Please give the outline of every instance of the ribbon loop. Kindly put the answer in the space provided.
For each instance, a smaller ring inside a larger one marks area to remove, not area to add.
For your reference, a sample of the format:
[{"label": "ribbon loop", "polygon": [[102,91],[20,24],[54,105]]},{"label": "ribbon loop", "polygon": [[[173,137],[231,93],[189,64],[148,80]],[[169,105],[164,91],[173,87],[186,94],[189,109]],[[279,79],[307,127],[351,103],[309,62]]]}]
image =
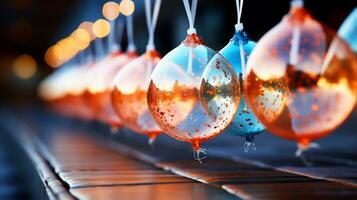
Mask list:
[{"label": "ribbon loop", "polygon": [[197,8],[198,0],[192,0],[192,4],[190,9],[189,0],[183,0],[183,2],[185,9],[189,22],[189,29],[187,30],[187,34],[192,34],[196,33],[196,30],[194,26],[196,13]]},{"label": "ribbon loop", "polygon": [[241,23],[241,17],[242,13],[243,5],[244,0],[236,0],[237,16],[237,24],[235,26],[236,31],[240,31],[243,30],[243,23]]},{"label": "ribbon loop", "polygon": [[128,16],[126,17],[127,29],[128,46],[127,50],[128,52],[132,52],[136,51],[136,47],[134,41],[133,25],[133,21],[132,16]]},{"label": "ribbon loop", "polygon": [[151,14],[151,0],[145,0],[146,19],[147,23],[148,31],[149,34],[147,47],[146,47],[148,51],[150,50],[154,50],[155,48],[154,39],[154,35],[158,17],[160,9],[161,4],[161,0],[156,0],[155,2],[154,9],[152,15]]},{"label": "ribbon loop", "polygon": [[[118,21],[116,24],[115,21],[110,21],[111,27],[112,27],[110,33],[108,37],[108,43],[109,53],[112,53],[116,51],[120,51],[122,50],[121,45],[121,40],[123,35],[123,31],[124,27],[123,22],[118,20]],[[115,36],[119,37],[116,40]]]}]

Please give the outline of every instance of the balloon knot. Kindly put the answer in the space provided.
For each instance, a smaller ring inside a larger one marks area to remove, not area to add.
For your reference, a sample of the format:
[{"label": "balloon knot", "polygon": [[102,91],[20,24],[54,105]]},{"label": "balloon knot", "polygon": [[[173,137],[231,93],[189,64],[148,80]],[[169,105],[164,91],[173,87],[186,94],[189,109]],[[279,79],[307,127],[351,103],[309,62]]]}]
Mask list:
[{"label": "balloon knot", "polygon": [[194,159],[200,163],[201,164],[202,164],[202,160],[207,158],[207,154],[205,149],[201,148],[197,150],[195,150],[193,151],[193,155]]},{"label": "balloon knot", "polygon": [[295,156],[300,158],[303,163],[307,166],[312,166],[313,164],[314,163],[310,160],[306,158],[305,152],[311,148],[319,148],[320,146],[319,144],[315,143],[307,143],[309,144],[302,143],[304,144],[298,143],[298,148],[296,152],[295,151]]},{"label": "balloon knot", "polygon": [[248,153],[250,149],[254,150],[255,152],[256,148],[255,143],[253,142],[245,141],[244,146],[244,152],[247,153]]},{"label": "balloon knot", "polygon": [[240,31],[236,31],[234,37],[233,36],[234,43],[235,45],[239,45],[239,41],[242,41],[244,46],[246,44],[249,42],[249,37],[246,32],[242,31],[244,30],[238,30]]}]

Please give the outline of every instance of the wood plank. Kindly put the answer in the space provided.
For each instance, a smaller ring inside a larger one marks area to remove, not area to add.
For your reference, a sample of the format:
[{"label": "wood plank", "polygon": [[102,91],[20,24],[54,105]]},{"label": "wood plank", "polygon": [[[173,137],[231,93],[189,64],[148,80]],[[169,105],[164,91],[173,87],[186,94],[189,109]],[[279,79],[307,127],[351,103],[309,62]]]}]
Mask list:
[{"label": "wood plank", "polygon": [[72,189],[71,192],[80,199],[85,200],[97,200],[101,199],[106,200],[122,199],[129,200],[150,199],[151,200],[207,200],[211,199],[214,200],[218,199],[231,200],[238,198],[232,195],[226,195],[229,193],[222,193],[222,190],[216,189],[204,184],[196,183],[177,183],[175,184],[145,185],[132,186],[128,187],[119,186],[113,187],[102,187],[88,188]]}]

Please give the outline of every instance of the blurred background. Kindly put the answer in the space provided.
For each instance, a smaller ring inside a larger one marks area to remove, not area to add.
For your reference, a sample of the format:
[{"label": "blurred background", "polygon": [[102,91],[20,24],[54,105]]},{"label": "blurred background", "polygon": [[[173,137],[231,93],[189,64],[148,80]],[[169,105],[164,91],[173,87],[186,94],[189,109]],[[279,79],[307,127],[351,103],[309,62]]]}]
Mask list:
[{"label": "blurred background", "polygon": [[[64,0],[58,1],[36,0],[0,0],[0,86],[1,94],[0,101],[2,105],[30,103],[37,103],[36,87],[43,78],[55,69],[45,62],[45,54],[49,47],[69,35],[84,21],[95,21],[102,18],[102,7],[106,0]],[[236,17],[235,0],[199,0],[196,22],[198,32],[207,44],[214,49],[219,50],[226,44],[233,34]],[[258,40],[266,32],[279,22],[283,15],[287,13],[289,6],[289,0],[262,1],[258,0],[245,0],[242,18],[246,30],[253,40]],[[163,0],[156,33],[156,40],[157,48],[163,55],[179,44],[184,37],[188,24],[181,0]],[[345,18],[357,4],[355,0],[326,1],[320,0],[306,0],[305,4],[315,17],[336,30]],[[134,21],[135,41],[140,53],[145,49],[147,37],[147,32],[144,11],[144,0],[134,0],[135,4]]]}]

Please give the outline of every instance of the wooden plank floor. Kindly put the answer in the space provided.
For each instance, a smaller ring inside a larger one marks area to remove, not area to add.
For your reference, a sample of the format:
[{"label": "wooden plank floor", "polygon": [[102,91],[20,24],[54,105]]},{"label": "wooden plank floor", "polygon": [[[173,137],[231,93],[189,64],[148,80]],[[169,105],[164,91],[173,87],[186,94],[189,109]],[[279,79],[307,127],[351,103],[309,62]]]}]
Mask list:
[{"label": "wooden plank floor", "polygon": [[[17,121],[16,125],[29,123],[32,131],[37,134],[35,138],[40,138],[39,150],[49,162],[54,171],[75,198],[82,199],[202,199],[312,199],[320,198],[325,199],[357,199],[357,190],[355,185],[356,175],[349,164],[335,165],[319,165],[309,168],[295,163],[285,166],[271,162],[264,162],[260,160],[246,159],[228,152],[224,153],[219,146],[212,145],[214,150],[209,152],[209,157],[202,165],[193,160],[189,146],[172,140],[166,137],[162,137],[156,142],[154,150],[148,146],[145,139],[135,134],[124,131],[113,137],[108,137],[108,131],[96,127],[89,127],[85,124],[71,122],[41,112],[37,113],[25,111]],[[347,174],[339,171],[347,168]],[[334,174],[330,171],[340,172]]]},{"label": "wooden plank floor", "polygon": [[[8,123],[8,128],[23,133],[16,136],[22,137],[21,142],[24,148],[27,148],[30,156],[36,157],[40,155],[49,162],[48,168],[43,166],[43,161],[35,157],[34,162],[37,166],[41,165],[43,167],[37,167],[50,193],[52,199],[66,199],[101,200],[122,199],[126,200],[147,199],[159,200],[166,199],[178,200],[185,199],[240,199],[235,196],[215,187],[200,183],[191,179],[184,177],[175,174],[156,167],[150,164],[120,153],[97,142],[94,138],[79,134],[68,129],[64,132],[54,131],[59,134],[47,135],[48,143],[43,143],[35,136],[35,132],[23,127],[24,125],[21,121],[14,119],[7,122],[17,123],[15,127]],[[56,176],[49,175],[48,169],[51,166]],[[39,150],[32,149],[35,145]],[[65,191],[61,191],[66,187]],[[55,190],[54,194],[51,190]]]}]

